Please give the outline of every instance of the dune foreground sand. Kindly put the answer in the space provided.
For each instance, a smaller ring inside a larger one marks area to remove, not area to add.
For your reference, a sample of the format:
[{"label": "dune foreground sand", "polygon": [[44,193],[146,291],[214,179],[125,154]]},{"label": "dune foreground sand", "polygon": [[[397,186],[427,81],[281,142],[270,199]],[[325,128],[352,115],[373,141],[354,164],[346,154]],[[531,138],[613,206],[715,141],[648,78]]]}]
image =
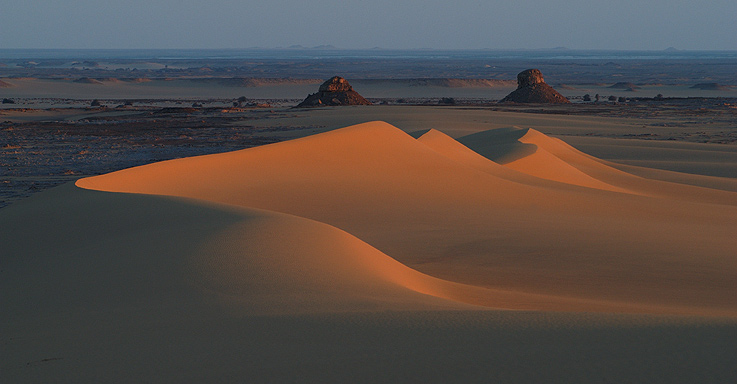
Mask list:
[{"label": "dune foreground sand", "polygon": [[165,161],[88,178],[35,195],[0,211],[2,254],[0,294],[3,355],[0,376],[2,382],[157,382],[303,382],[496,382],[730,382],[737,379],[737,257],[737,193],[650,179],[627,173],[535,130],[510,127],[453,138],[435,129],[408,134],[384,122],[370,122],[290,141],[227,153]]}]

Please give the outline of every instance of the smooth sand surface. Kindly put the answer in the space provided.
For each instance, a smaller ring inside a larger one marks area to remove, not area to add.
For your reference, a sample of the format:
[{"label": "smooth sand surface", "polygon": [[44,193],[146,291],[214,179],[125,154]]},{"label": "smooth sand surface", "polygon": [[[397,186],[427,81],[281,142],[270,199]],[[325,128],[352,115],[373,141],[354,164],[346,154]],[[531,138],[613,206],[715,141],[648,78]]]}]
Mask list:
[{"label": "smooth sand surface", "polygon": [[638,173],[591,156],[534,129],[507,129],[489,132],[425,129],[412,136],[385,122],[370,122],[290,141],[228,153],[161,162],[89,178],[36,195],[0,211],[3,251],[0,285],[4,356],[0,377],[10,382],[252,381],[547,382],[730,382],[735,380],[737,321],[737,237],[737,194],[716,178],[681,176],[640,168]]},{"label": "smooth sand surface", "polygon": [[[441,278],[483,287],[604,301],[613,306],[636,304],[649,305],[647,312],[699,313],[703,310],[730,313],[735,310],[730,281],[737,281],[733,231],[737,226],[737,194],[723,192],[721,204],[691,196],[662,197],[654,186],[637,188],[636,182],[623,188],[600,180],[617,182],[623,172],[602,164],[558,141],[530,130],[523,135],[539,150],[510,164],[537,157],[543,145],[556,153],[545,150],[545,156],[509,169],[559,183],[524,184],[480,170],[443,155],[391,125],[376,121],[305,138],[237,152],[164,162],[81,180],[76,184],[83,188],[122,192],[180,196],[291,214],[320,221],[345,230],[408,265]],[[696,248],[708,257],[692,258]],[[446,145],[458,147],[452,138],[446,137]],[[563,306],[562,310],[579,310],[588,308]],[[662,195],[672,194],[664,184]],[[604,174],[597,179],[586,174]],[[694,309],[679,308],[686,304]],[[710,198],[712,191],[703,191]]]}]

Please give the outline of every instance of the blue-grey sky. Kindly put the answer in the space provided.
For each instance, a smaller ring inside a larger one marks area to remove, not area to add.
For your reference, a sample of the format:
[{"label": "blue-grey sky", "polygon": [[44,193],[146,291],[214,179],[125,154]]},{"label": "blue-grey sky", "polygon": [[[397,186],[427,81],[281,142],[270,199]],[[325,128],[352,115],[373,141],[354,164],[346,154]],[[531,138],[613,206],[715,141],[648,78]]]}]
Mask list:
[{"label": "blue-grey sky", "polygon": [[231,48],[333,45],[342,48],[356,48],[521,49],[565,47],[576,49],[645,49],[658,50],[670,47],[695,50],[737,50],[737,0],[712,0],[701,2],[690,0],[506,0],[502,1],[438,0],[167,0],[0,0],[0,48]]}]

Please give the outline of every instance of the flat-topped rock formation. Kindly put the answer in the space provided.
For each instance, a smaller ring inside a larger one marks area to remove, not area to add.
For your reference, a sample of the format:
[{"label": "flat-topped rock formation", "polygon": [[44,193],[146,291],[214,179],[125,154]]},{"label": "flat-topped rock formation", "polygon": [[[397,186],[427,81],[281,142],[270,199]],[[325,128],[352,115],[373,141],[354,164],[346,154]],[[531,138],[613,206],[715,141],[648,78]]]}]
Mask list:
[{"label": "flat-topped rock formation", "polygon": [[348,82],[343,77],[335,76],[324,82],[319,88],[318,92],[313,94],[308,95],[306,99],[296,107],[334,106],[349,105],[371,105],[371,103],[356,92]]},{"label": "flat-topped rock formation", "polygon": [[528,69],[518,74],[517,78],[518,88],[500,101],[502,102],[531,103],[570,103],[570,101],[544,82],[541,71],[537,69]]}]

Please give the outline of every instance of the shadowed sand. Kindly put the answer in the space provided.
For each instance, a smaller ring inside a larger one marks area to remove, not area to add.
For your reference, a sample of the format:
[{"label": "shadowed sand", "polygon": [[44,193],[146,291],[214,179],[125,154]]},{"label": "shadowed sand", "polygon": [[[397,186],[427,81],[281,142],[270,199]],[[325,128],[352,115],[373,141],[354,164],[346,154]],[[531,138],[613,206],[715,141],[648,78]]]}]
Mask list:
[{"label": "shadowed sand", "polygon": [[[668,357],[679,353],[716,381],[735,378],[730,370],[737,313],[735,241],[737,193],[644,178],[627,173],[530,128],[476,133],[456,140],[435,129],[410,135],[384,122],[371,122],[291,141],[233,152],[161,162],[85,179],[34,196],[0,211],[4,251],[0,297],[4,343],[12,355],[3,361],[2,372],[13,381],[178,380],[295,380],[345,381],[357,374],[369,381],[460,381],[589,382],[607,377],[626,381],[646,377],[676,381],[703,378]],[[535,370],[511,368],[517,361],[501,351],[528,356]]]}]

